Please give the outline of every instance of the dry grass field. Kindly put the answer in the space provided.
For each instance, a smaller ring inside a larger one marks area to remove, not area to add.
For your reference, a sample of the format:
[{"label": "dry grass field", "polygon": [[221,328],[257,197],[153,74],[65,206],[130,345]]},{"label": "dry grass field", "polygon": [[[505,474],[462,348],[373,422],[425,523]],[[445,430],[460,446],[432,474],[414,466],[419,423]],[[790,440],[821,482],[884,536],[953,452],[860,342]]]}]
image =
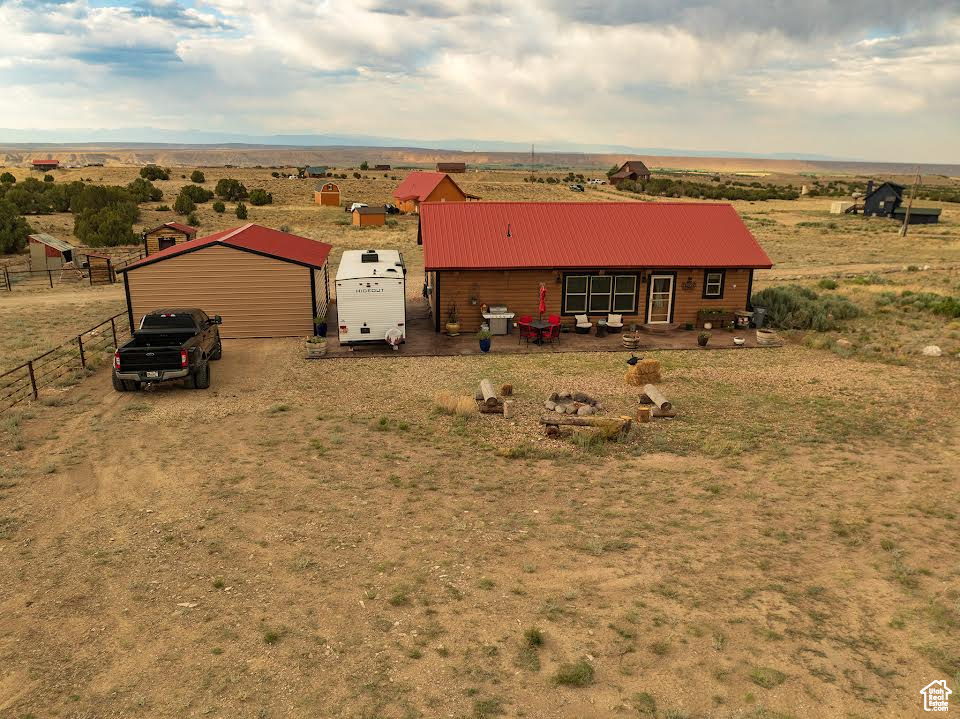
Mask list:
[{"label": "dry grass field", "polygon": [[[298,340],[227,341],[206,393],[169,386],[138,394],[113,393],[107,370],[0,417],[0,716],[7,717],[662,717],[922,717],[920,688],[936,678],[960,686],[960,539],[957,534],[960,322],[890,300],[904,290],[960,294],[960,207],[946,206],[943,224],[916,229],[902,241],[891,223],[827,215],[828,198],[735,204],[778,265],[755,288],[791,277],[810,287],[830,278],[864,313],[832,333],[793,334],[783,349],[656,353],[679,417],[637,426],[623,442],[597,445],[578,436],[546,439],[536,421],[543,401],[552,390],[584,390],[603,400],[610,415],[630,412],[636,400],[622,380],[625,357],[615,353],[305,361]],[[268,170],[205,168],[208,186],[225,175],[274,193],[275,205],[249,208],[251,220],[331,242],[337,248],[399,247],[411,265],[410,294],[418,294],[422,260],[409,217],[390,227],[360,230],[337,223],[347,215],[312,205],[312,181],[274,180]],[[0,369],[123,308],[122,289],[17,290],[0,297]],[[463,188],[486,199],[634,200],[606,187],[574,195],[564,186],[529,185],[515,172],[483,172],[463,177]],[[450,417],[432,406],[437,388],[471,394],[481,376],[515,384],[517,417]],[[382,178],[343,181],[344,199],[384,202],[397,182]],[[113,167],[78,170],[76,175],[125,185],[137,171]],[[203,232],[237,225],[235,216],[216,216],[207,204],[199,212]],[[30,219],[39,229],[69,236],[68,215]],[[174,218],[144,209],[142,227]],[[935,341],[945,356],[922,357],[918,349]],[[179,179],[159,183],[171,204]]]}]

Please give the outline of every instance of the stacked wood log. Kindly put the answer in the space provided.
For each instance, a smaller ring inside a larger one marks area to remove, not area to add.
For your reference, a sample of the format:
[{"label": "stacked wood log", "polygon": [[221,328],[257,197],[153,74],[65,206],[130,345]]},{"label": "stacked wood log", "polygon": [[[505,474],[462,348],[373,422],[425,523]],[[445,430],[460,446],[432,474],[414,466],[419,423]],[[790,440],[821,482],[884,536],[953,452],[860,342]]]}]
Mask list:
[{"label": "stacked wood log", "polygon": [[[511,399],[509,409],[503,398],[497,395],[491,381],[485,378],[480,381],[475,397],[478,411],[487,414],[501,414],[505,416],[513,416],[513,402]],[[512,396],[512,385],[503,385],[501,388],[501,394],[505,396]],[[502,391],[505,389],[509,390],[506,392]]]},{"label": "stacked wood log", "polygon": [[624,377],[627,384],[635,386],[642,386],[646,384],[661,381],[661,366],[659,361],[647,358],[639,360],[637,363],[629,367]]},{"label": "stacked wood log", "polygon": [[548,437],[559,434],[559,426],[568,426],[592,427],[598,430],[608,439],[612,439],[629,432],[632,422],[632,418],[628,417],[611,418],[607,417],[564,415],[552,413],[542,415],[539,422],[545,425]]},{"label": "stacked wood log", "polygon": [[676,413],[672,406],[672,404],[660,390],[655,386],[651,384],[645,384],[643,393],[640,397],[640,401],[642,405],[652,405],[651,414],[654,418],[661,417],[675,417]]}]

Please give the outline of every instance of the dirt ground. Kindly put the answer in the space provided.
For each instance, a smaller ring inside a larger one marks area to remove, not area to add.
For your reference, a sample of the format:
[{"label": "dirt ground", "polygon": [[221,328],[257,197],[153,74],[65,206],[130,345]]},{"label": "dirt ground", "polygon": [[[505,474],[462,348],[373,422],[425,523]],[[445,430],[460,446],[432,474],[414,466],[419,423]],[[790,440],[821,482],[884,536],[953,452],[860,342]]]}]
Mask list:
[{"label": "dirt ground", "polygon": [[[595,445],[577,436],[546,439],[536,419],[549,392],[567,389],[592,393],[613,416],[634,411],[636,397],[622,381],[625,355],[608,353],[304,360],[300,340],[227,341],[207,392],[171,385],[140,393],[115,393],[105,366],[75,386],[50,390],[41,401],[0,415],[0,717],[14,717],[602,717],[922,717],[920,688],[938,678],[960,686],[960,540],[957,535],[960,322],[880,303],[886,293],[908,289],[955,295],[960,288],[958,210],[947,206],[944,225],[921,228],[903,241],[885,223],[826,215],[829,199],[744,204],[737,207],[778,265],[756,287],[794,277],[809,287],[830,276],[866,313],[837,332],[794,337],[780,349],[655,353],[679,417],[638,426],[623,442]],[[54,343],[123,307],[122,287],[25,290],[0,295],[0,367],[47,342]],[[275,207],[250,208],[251,219],[330,241],[338,248],[393,245],[404,251],[413,276],[423,266],[409,219],[379,230],[357,230],[335,223],[345,215],[303,202],[304,182],[272,179],[266,170],[207,169],[208,184],[228,174],[275,192]],[[438,388],[471,395],[482,376],[515,385],[517,418],[447,416],[433,406]],[[577,199],[564,188],[531,186],[507,172],[466,177],[464,189],[490,198]],[[395,182],[346,182],[351,198],[382,202]],[[237,224],[200,206],[204,232]],[[132,180],[134,168],[88,168],[114,182]],[[942,358],[921,357],[918,348],[934,340],[944,347]],[[626,198],[602,187],[584,199]],[[47,232],[68,219],[49,215]]]}]

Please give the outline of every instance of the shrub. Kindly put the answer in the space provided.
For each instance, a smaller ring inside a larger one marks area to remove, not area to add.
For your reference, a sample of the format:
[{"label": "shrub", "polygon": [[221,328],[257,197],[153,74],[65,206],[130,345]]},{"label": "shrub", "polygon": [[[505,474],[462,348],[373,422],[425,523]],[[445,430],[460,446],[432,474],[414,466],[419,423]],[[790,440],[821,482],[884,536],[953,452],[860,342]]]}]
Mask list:
[{"label": "shrub", "polygon": [[20,216],[15,205],[9,202],[0,200],[0,254],[9,254],[22,251],[27,246],[27,236],[33,232],[31,228],[24,217]]},{"label": "shrub", "polygon": [[910,307],[953,318],[960,318],[960,298],[941,295],[929,292],[916,293],[905,290],[897,302],[902,307]]},{"label": "shrub", "polygon": [[255,206],[260,206],[268,204],[272,204],[272,194],[262,189],[258,188],[251,191],[249,197],[250,203]]},{"label": "shrub", "polygon": [[132,228],[138,214],[136,204],[131,201],[112,203],[98,209],[84,209],[74,217],[74,233],[80,241],[89,246],[112,246],[134,244],[138,239]]},{"label": "shrub", "polygon": [[279,178],[280,177],[280,173],[276,171],[272,171],[274,172],[271,172],[271,176],[275,178]]},{"label": "shrub", "polygon": [[196,205],[190,195],[181,190],[174,203],[173,208],[176,213],[182,215],[186,215],[192,213],[196,209]]},{"label": "shrub", "polygon": [[359,168],[361,171],[365,171],[369,170],[369,165],[367,161],[363,161],[360,165]]},{"label": "shrub", "polygon": [[199,219],[195,212],[191,212],[188,216],[186,222],[190,225],[196,227],[200,225]]},{"label": "shrub", "polygon": [[239,181],[235,179],[224,178],[219,180],[215,188],[215,192],[217,196],[223,199],[233,201],[244,199],[248,196],[245,186]]},{"label": "shrub", "polygon": [[194,203],[201,204],[210,200],[215,195],[212,191],[195,184],[186,185],[181,188],[181,194],[187,194]]},{"label": "shrub", "polygon": [[594,670],[592,664],[582,659],[574,663],[562,663],[554,676],[554,680],[555,684],[578,687],[583,687],[592,684],[594,679]]},{"label": "shrub", "polygon": [[822,289],[828,290],[832,290],[838,288],[838,284],[835,280],[828,278],[822,278],[818,283],[818,287]]},{"label": "shrub", "polygon": [[50,174],[45,174],[43,178],[43,182],[48,183],[53,183],[55,180],[54,176]]},{"label": "shrub", "polygon": [[247,207],[243,202],[239,202],[236,207],[235,213],[238,219],[246,220],[248,217]]},{"label": "shrub", "polygon": [[159,212],[168,212],[170,211],[170,207],[168,205],[164,204],[154,208]]},{"label": "shrub", "polygon": [[221,214],[225,213],[225,205],[222,201],[218,200],[213,203],[212,208],[216,213]]},{"label": "shrub", "polygon": [[191,173],[190,178],[191,182],[201,184],[205,182],[205,176],[203,172],[199,170],[195,170]]},{"label": "shrub", "polygon": [[811,329],[817,331],[828,331],[837,327],[838,321],[854,318],[861,314],[860,308],[843,295],[820,296],[814,290],[796,285],[768,287],[752,296],[752,305],[765,307],[767,311],[767,320],[771,326],[783,329]]},{"label": "shrub", "polygon": [[354,171],[353,176],[356,179],[360,179],[361,177],[361,173],[357,172],[355,172]]},{"label": "shrub", "polygon": [[143,178],[137,178],[127,185],[127,189],[136,202],[140,203],[150,201],[159,201],[163,196],[163,192],[149,181]]},{"label": "shrub", "polygon": [[0,175],[0,183],[5,184],[16,184],[16,178],[9,172],[5,172]]},{"label": "shrub", "polygon": [[141,177],[150,181],[163,180],[169,180],[169,172],[166,168],[162,168],[156,165],[151,164],[141,168],[140,173]]}]

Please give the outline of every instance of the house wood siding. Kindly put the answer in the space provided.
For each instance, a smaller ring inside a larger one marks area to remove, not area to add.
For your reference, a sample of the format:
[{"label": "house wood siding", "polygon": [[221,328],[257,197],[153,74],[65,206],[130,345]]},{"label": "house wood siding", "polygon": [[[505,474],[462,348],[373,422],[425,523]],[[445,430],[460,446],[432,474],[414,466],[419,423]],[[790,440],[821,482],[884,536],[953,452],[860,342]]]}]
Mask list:
[{"label": "house wood siding", "polygon": [[[229,338],[292,336],[308,336],[313,334],[313,298],[311,294],[311,276],[314,270],[301,265],[219,245],[207,247],[132,269],[125,273],[132,317],[135,327],[146,312],[165,307],[198,307],[210,315],[222,315],[221,337]],[[318,291],[326,291],[326,280],[318,277]]]},{"label": "house wood siding", "polygon": [[174,228],[164,227],[152,231],[145,234],[144,239],[144,247],[146,255],[154,254],[160,250],[160,238],[169,238],[174,240],[174,244],[181,244],[186,242],[194,236]]},{"label": "house wood siding", "polygon": [[[431,306],[442,330],[451,303],[456,303],[462,332],[476,332],[483,320],[480,313],[480,304],[503,304],[518,317],[525,315],[538,316],[539,284],[544,283],[547,289],[546,314],[562,314],[563,275],[597,274],[600,268],[555,270],[478,270],[429,272],[428,277],[434,290],[431,296]],[[725,309],[731,311],[747,309],[751,269],[729,269],[725,271],[724,289],[722,298],[703,298],[704,268],[683,269],[669,268],[637,268],[604,271],[607,275],[675,274],[673,310],[673,323],[697,323],[697,312],[702,309]],[[648,281],[637,283],[637,311],[622,318],[625,324],[646,322]],[[593,321],[606,318],[606,312],[600,314],[588,313]],[[693,288],[683,288],[688,278],[692,278]],[[477,305],[470,304],[470,297],[477,296]]]}]

